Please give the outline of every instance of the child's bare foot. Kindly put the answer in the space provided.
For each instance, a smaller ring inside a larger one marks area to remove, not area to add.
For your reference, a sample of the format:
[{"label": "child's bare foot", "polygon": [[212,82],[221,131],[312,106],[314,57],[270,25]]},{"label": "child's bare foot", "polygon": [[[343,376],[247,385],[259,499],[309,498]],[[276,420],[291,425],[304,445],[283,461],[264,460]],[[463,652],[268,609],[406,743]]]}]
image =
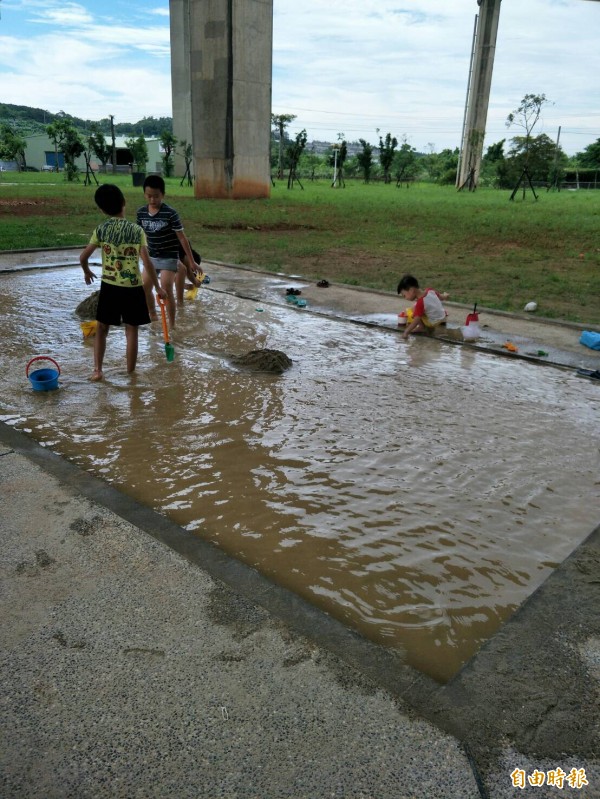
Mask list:
[{"label": "child's bare foot", "polygon": [[103,374],[102,370],[95,370],[90,378],[91,382],[97,382],[102,380],[103,378]]}]

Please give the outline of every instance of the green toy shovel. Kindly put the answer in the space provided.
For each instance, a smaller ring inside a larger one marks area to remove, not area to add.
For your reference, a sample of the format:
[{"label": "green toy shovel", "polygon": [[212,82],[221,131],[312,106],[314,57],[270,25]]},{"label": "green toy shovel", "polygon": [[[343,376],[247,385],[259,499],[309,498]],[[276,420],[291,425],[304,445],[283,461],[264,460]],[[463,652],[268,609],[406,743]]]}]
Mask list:
[{"label": "green toy shovel", "polygon": [[165,342],[165,350],[167,361],[172,362],[175,356],[175,351],[173,346],[170,342],[167,322],[165,305],[164,301],[157,294],[157,300],[159,304],[161,311],[163,334]]}]

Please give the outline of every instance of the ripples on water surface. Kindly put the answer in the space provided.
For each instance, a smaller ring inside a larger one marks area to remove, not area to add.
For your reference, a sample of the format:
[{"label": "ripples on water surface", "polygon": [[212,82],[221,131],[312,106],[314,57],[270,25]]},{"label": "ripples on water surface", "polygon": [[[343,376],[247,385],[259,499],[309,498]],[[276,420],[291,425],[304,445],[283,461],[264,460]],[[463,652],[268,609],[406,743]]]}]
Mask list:
[{"label": "ripples on water surface", "polygon": [[[405,342],[395,333],[317,317],[288,307],[266,305],[207,290],[186,307],[175,339],[176,361],[167,364],[162,337],[145,329],[140,334],[139,368],[133,380],[124,373],[124,332],[110,330],[104,384],[91,384],[92,346],[83,341],[73,309],[89,292],[78,268],[2,275],[2,419],[32,434],[37,440],[250,564],[378,642],[407,651],[408,662],[442,681],[451,676],[597,523],[599,387],[560,371],[424,340]],[[294,367],[282,376],[246,372],[230,366],[226,355],[261,347],[281,348],[294,359]],[[33,392],[24,372],[28,359],[48,353],[61,363],[61,389],[52,393]]]}]

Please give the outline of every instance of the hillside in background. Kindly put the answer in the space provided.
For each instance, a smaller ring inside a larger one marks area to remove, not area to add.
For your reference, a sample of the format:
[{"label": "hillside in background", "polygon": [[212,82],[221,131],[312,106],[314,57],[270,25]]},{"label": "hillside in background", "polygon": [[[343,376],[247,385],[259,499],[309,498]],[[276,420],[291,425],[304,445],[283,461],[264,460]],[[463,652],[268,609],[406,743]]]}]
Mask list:
[{"label": "hillside in background", "polygon": [[[55,114],[42,109],[19,105],[0,103],[0,124],[7,124],[17,133],[24,136],[45,132],[47,126],[57,119],[67,119],[79,130],[88,133],[94,124],[106,137],[111,135],[111,126],[109,117],[99,120],[84,120],[62,112]],[[116,136],[127,136],[144,134],[146,138],[158,138],[163,131],[172,131],[172,117],[147,117],[135,123],[119,123],[115,120],[114,128]]]}]

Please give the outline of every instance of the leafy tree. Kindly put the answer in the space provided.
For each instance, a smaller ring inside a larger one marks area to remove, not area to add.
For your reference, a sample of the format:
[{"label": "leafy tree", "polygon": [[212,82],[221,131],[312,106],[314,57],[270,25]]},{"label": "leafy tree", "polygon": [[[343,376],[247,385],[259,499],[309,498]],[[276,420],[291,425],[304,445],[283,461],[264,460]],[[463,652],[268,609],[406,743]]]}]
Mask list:
[{"label": "leafy tree", "polygon": [[319,155],[315,153],[313,147],[309,152],[304,151],[299,160],[300,171],[304,174],[308,174],[311,181],[320,176],[316,174],[318,169],[325,163]]},{"label": "leafy tree", "polygon": [[373,146],[364,139],[358,139],[362,147],[362,151],[356,154],[356,159],[363,173],[364,182],[368,184],[371,176],[373,165]]},{"label": "leafy tree", "polygon": [[489,146],[481,161],[480,180],[481,184],[488,184],[500,188],[508,186],[508,169],[504,152],[504,146],[506,139],[502,140]]},{"label": "leafy tree", "polygon": [[60,112],[52,123],[46,129],[48,135],[55,145],[55,168],[58,172],[58,152],[62,152],[64,156],[66,178],[69,182],[73,181],[79,170],[75,163],[75,159],[83,154],[85,150],[85,146],[80,137],[79,133],[72,123],[70,117],[62,112]]},{"label": "leafy tree", "polygon": [[59,172],[59,164],[58,153],[61,148],[64,135],[64,123],[59,120],[56,120],[46,127],[46,132],[50,139],[54,143],[55,153],[55,171]]},{"label": "leafy tree", "polygon": [[388,132],[386,135],[385,139],[379,138],[379,145],[380,151],[379,158],[384,174],[384,182],[387,183],[391,182],[390,172],[394,158],[395,150],[398,143],[397,139]]},{"label": "leafy tree", "polygon": [[422,157],[422,163],[426,173],[430,180],[434,181],[438,180],[441,172],[441,168],[440,156],[435,151],[435,145],[432,143],[428,143],[429,152]]},{"label": "leafy tree", "polygon": [[99,129],[97,125],[93,125],[91,128],[91,132],[88,138],[89,149],[92,151],[101,163],[104,168],[112,157],[112,146],[108,144],[103,133]]},{"label": "leafy tree", "polygon": [[84,153],[83,153],[86,165],[86,172],[84,180],[84,185],[91,185],[92,179],[98,186],[98,181],[92,169],[91,160],[93,152],[91,136],[88,136],[85,146]]},{"label": "leafy tree", "polygon": [[396,153],[393,160],[393,166],[396,176],[397,185],[404,181],[414,179],[418,171],[417,152],[408,142],[405,135],[400,148]]},{"label": "leafy tree", "polygon": [[25,152],[27,145],[25,138],[17,133],[7,123],[0,125],[0,159],[13,161],[16,161],[20,171],[26,168],[26,161]]},{"label": "leafy tree", "polygon": [[513,185],[519,178],[526,165],[532,180],[550,184],[559,179],[568,159],[564,152],[552,139],[545,134],[541,134],[536,137],[516,137],[511,140],[511,148],[506,159],[507,171],[507,177],[509,185]]},{"label": "leafy tree", "polygon": [[[447,148],[438,153],[434,152],[434,144],[429,144],[430,152],[421,159],[423,165],[430,179],[443,185],[455,182],[459,156],[459,148],[452,150]],[[452,170],[454,175],[452,178]]]},{"label": "leafy tree", "polygon": [[287,148],[287,153],[290,165],[290,169],[288,179],[288,189],[293,188],[294,181],[297,181],[303,189],[303,187],[298,178],[296,172],[299,160],[305,148],[307,140],[307,133],[304,128],[296,137],[294,143]]},{"label": "leafy tree", "polygon": [[71,126],[67,131],[65,139],[62,145],[62,151],[64,155],[65,163],[65,173],[68,181],[73,181],[79,171],[75,163],[75,159],[83,154],[85,150],[85,145],[76,129]]},{"label": "leafy tree", "polygon": [[180,140],[178,146],[182,148],[180,153],[184,159],[185,165],[185,170],[184,175],[179,185],[182,186],[187,177],[187,185],[190,186],[192,185],[191,165],[193,160],[193,148],[192,144],[187,142],[187,140]]},{"label": "leafy tree", "polygon": [[132,158],[138,172],[145,172],[148,159],[148,151],[146,141],[144,135],[140,134],[137,138],[130,138],[125,140],[125,145],[131,151]]},{"label": "leafy tree", "polygon": [[[146,138],[160,138],[161,134],[166,131],[172,132],[173,126],[171,117],[165,117],[155,118],[151,116],[145,117],[134,123],[116,123],[114,126],[116,135],[123,136],[136,137],[143,134]],[[111,119],[108,117],[102,119],[97,123],[101,131],[106,134],[109,134],[111,130]]]},{"label": "leafy tree", "polygon": [[522,128],[525,132],[525,137],[521,137],[522,144],[521,148],[524,155],[524,166],[528,167],[528,158],[529,146],[532,139],[532,132],[540,117],[543,107],[549,102],[544,94],[537,95],[531,94],[526,94],[522,99],[519,107],[507,116],[506,126],[510,128],[513,124]]},{"label": "leafy tree", "polygon": [[447,148],[438,153],[438,163],[439,173],[437,181],[440,185],[450,185],[455,184],[460,153],[458,147],[453,150]]},{"label": "leafy tree", "polygon": [[162,160],[163,164],[163,169],[165,177],[171,177],[174,168],[173,155],[177,143],[177,139],[171,131],[164,130],[160,135],[160,139],[163,150]]},{"label": "leafy tree", "polygon": [[579,166],[585,168],[600,169],[600,137],[595,142],[587,146],[583,151],[584,152],[577,153],[575,157]]},{"label": "leafy tree", "polygon": [[279,148],[278,169],[277,176],[279,180],[283,179],[283,153],[284,145],[285,129],[296,117],[296,115],[290,114],[281,114],[277,115],[271,114],[271,120],[273,125],[276,129],[278,133]]},{"label": "leafy tree", "polygon": [[350,155],[346,160],[344,167],[344,174],[349,177],[364,178],[363,172],[361,168],[358,160],[356,155]]},{"label": "leafy tree", "polygon": [[499,161],[504,159],[504,145],[506,140],[504,138],[498,142],[489,146],[484,156],[485,159],[490,163],[496,163]]},{"label": "leafy tree", "polygon": [[[173,122],[171,117],[165,117],[155,118],[152,116],[145,117],[133,125],[134,133],[141,135],[145,135],[146,138],[155,137],[161,138],[162,134],[166,132],[172,132],[173,128]],[[119,129],[120,125],[118,123],[116,127],[119,134],[122,134]]]}]

